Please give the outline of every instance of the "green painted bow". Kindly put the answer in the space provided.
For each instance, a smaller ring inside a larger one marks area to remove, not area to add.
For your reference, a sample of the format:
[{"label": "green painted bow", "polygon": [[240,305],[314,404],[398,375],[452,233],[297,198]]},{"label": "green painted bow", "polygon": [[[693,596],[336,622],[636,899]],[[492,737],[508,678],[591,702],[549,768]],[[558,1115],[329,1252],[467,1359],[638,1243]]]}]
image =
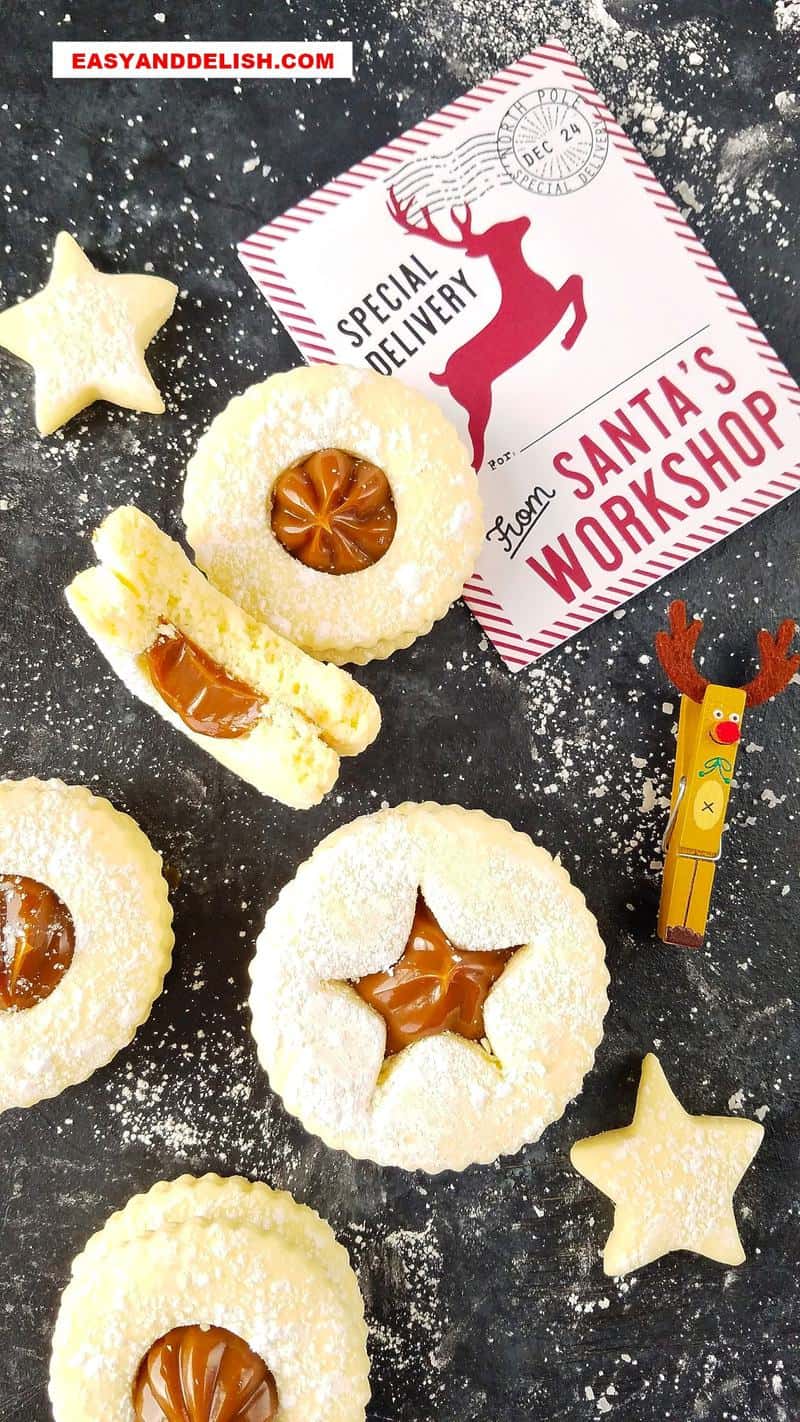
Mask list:
[{"label": "green painted bow", "polygon": [[705,763],[705,767],[699,771],[699,777],[704,778],[718,770],[721,778],[726,784],[730,784],[732,771],[732,764],[730,760],[721,756],[709,758]]}]

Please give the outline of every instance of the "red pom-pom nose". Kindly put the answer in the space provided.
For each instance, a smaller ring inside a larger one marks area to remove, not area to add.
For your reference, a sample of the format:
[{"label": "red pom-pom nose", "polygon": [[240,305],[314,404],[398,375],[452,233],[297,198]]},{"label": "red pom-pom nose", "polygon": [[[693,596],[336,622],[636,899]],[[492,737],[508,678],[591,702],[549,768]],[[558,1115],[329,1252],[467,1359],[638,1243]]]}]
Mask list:
[{"label": "red pom-pom nose", "polygon": [[728,745],[735,744],[740,739],[740,727],[737,723],[730,720],[724,720],[715,725],[714,730],[715,739],[720,743]]}]

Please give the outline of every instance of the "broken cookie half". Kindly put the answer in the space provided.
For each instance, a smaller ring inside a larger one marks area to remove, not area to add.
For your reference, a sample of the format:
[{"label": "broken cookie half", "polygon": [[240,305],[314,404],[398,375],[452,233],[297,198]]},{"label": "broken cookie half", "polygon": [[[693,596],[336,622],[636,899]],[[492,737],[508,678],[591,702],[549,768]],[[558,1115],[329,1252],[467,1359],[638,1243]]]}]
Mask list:
[{"label": "broken cookie half", "polygon": [[380,711],[373,697],[340,668],[317,661],[246,613],[208,582],[179,546],[137,508],[121,506],[107,517],[92,539],[100,565],[79,574],[65,592],[71,608],[127,687],[216,759],[261,791],[292,807],[306,808],[319,803],[337,780],[340,756],[357,754],[371,744],[380,727]]}]

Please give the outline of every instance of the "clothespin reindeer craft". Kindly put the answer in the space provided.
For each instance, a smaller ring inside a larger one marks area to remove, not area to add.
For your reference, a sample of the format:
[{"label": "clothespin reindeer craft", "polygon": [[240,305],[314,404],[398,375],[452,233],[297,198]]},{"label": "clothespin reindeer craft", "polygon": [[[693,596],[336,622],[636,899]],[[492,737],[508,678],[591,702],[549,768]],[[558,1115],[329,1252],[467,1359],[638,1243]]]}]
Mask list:
[{"label": "clothespin reindeer craft", "polygon": [[721,854],[722,837],[745,708],[758,706],[784,690],[800,667],[800,654],[788,655],[796,627],[791,619],[783,621],[774,636],[763,630],[758,633],[760,668],[754,678],[740,689],[710,683],[695,666],[695,648],[704,624],[697,617],[689,624],[684,601],[674,601],[669,608],[669,630],[656,633],[655,649],[662,668],[681,696],[676,756],[669,819],[663,841],[665,857],[657,933],[664,943],[694,948],[703,945],[715,870]]}]

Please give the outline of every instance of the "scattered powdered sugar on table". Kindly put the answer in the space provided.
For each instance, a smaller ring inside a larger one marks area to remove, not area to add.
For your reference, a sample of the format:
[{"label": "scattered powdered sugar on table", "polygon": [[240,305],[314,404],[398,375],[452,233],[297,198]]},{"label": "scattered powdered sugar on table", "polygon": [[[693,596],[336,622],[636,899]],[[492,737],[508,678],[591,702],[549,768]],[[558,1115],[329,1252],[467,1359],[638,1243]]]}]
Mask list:
[{"label": "scattered powdered sugar on table", "polygon": [[[392,1377],[394,1389],[413,1388],[432,1410],[425,1415],[432,1417],[443,1388],[442,1371],[447,1361],[441,1356],[449,1325],[442,1286],[446,1263],[433,1216],[429,1214],[418,1227],[391,1228],[390,1220],[349,1225],[343,1240],[349,1247],[352,1262],[361,1276],[368,1274],[372,1297],[367,1296],[368,1314],[371,1320],[369,1347],[375,1373]],[[400,1308],[389,1310],[387,1306],[390,1299],[401,1300]]]},{"label": "scattered powdered sugar on table", "polygon": [[[491,67],[506,65],[550,36],[558,38],[576,57],[703,238],[725,226],[729,232],[752,230],[752,217],[759,217],[758,237],[767,257],[772,247],[789,247],[794,229],[793,214],[785,207],[786,176],[797,163],[796,94],[779,90],[773,95],[772,121],[747,125],[726,139],[720,136],[720,98],[735,71],[735,55],[717,17],[666,18],[650,32],[642,29],[633,0],[530,0],[522,6],[486,5],[483,0],[433,0],[422,9],[411,0],[402,0],[399,13],[433,52],[448,53],[453,74],[465,87],[488,77]],[[788,38],[800,33],[800,0],[772,0],[770,8],[776,30]]]},{"label": "scattered powdered sugar on table", "polygon": [[[125,1062],[123,1074],[108,1083],[108,1112],[120,1146],[167,1152],[169,1158],[191,1166],[206,1155],[210,1140],[218,1154],[233,1161],[247,1160],[246,1171],[269,1181],[283,1177],[297,1164],[297,1156],[284,1130],[278,1128],[279,1109],[264,1088],[264,1078],[254,1058],[244,1003],[239,1004],[236,1015],[239,1020],[235,1029],[217,1019],[198,1029],[184,1021],[182,1030],[170,1020],[146,1054]],[[193,973],[192,992],[200,995],[207,990],[201,968]],[[192,1083],[187,1091],[187,1073]]]}]

